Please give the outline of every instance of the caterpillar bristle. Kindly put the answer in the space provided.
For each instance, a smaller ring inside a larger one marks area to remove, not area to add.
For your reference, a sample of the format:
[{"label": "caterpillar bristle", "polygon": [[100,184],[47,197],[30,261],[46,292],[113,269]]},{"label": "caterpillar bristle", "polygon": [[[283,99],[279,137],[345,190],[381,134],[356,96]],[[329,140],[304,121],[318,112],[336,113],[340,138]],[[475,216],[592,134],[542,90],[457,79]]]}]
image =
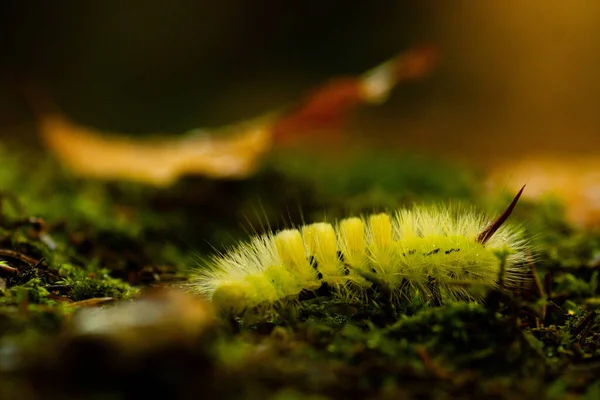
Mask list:
[{"label": "caterpillar bristle", "polygon": [[520,197],[524,190],[526,185],[523,186],[514,198],[510,204],[504,212],[495,220],[482,231],[477,237],[477,241],[481,243],[481,244],[485,244],[504,223],[512,213]]},{"label": "caterpillar bristle", "polygon": [[[390,293],[391,301],[396,302],[417,296],[436,305],[451,300],[480,300],[463,282],[494,288],[499,286],[498,279],[503,261],[502,285],[517,286],[527,279],[527,268],[523,266],[531,250],[521,228],[505,224],[523,192],[524,186],[503,213],[489,224],[484,223],[488,219],[472,210],[454,207],[432,206],[404,209],[392,214],[383,213],[371,215],[365,218],[351,217],[334,224],[321,222],[258,236],[223,255],[216,256],[211,265],[198,270],[190,283],[193,289],[210,300],[219,308],[238,314],[249,309],[299,300],[326,287],[329,295],[341,301],[364,301],[371,290],[379,288]],[[506,255],[502,261],[498,257],[499,252]]]}]

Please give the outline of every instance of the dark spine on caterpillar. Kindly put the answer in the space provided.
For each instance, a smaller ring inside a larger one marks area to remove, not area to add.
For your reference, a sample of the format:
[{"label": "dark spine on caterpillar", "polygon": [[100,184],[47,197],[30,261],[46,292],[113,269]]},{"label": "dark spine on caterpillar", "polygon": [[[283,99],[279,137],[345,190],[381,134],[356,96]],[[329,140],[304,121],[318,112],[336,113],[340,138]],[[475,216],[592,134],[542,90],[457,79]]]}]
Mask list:
[{"label": "dark spine on caterpillar", "polygon": [[512,213],[525,187],[525,184],[520,190],[507,208],[498,218],[493,221],[477,236],[476,241],[484,245],[506,221]]}]

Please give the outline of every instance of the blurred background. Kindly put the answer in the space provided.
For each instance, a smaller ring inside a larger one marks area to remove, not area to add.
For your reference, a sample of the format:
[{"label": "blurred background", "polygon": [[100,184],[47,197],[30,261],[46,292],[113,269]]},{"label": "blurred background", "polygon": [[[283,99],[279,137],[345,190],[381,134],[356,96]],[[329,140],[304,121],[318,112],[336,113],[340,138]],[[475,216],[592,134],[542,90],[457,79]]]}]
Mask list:
[{"label": "blurred background", "polygon": [[377,2],[317,1],[234,1],[208,2],[189,0],[163,1],[86,1],[66,0],[53,2],[13,1],[2,2],[2,39],[0,111],[0,134],[4,138],[17,135],[30,139],[32,113],[14,85],[15,80],[26,78],[42,83],[69,117],[88,126],[133,134],[152,132],[180,132],[197,127],[215,127],[250,118],[298,100],[310,89],[332,77],[359,74],[416,44],[429,43],[437,48],[441,57],[433,74],[427,80],[407,83],[396,89],[387,103],[377,107],[364,108],[355,114],[345,133],[377,143],[437,152],[469,159],[512,156],[540,152],[592,153],[600,143],[600,114],[595,110],[600,98],[600,55],[594,47],[600,37],[600,6],[590,3],[567,3],[556,0],[523,3],[515,0],[491,3],[459,1],[450,3],[383,0]]}]

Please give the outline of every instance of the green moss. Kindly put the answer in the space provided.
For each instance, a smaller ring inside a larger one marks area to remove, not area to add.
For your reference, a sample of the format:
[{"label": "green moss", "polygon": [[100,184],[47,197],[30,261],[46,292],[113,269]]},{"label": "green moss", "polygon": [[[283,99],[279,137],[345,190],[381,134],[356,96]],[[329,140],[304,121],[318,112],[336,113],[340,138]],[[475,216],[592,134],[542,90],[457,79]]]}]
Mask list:
[{"label": "green moss", "polygon": [[75,301],[86,300],[84,299],[103,297],[111,297],[117,299],[129,299],[137,292],[122,280],[111,277],[108,270],[104,269],[97,269],[93,272],[88,272],[79,268],[69,265],[62,265],[59,270],[59,273],[63,278],[54,283],[58,285],[63,285],[69,289],[69,298]]},{"label": "green moss", "polygon": [[[98,387],[110,384],[113,398],[125,398],[122,383],[136,381],[140,376],[173,393],[217,394],[224,398],[471,398],[560,398],[579,395],[594,399],[598,392],[596,359],[600,359],[600,320],[591,313],[598,304],[600,234],[576,229],[565,221],[561,204],[554,199],[520,202],[510,221],[523,223],[533,237],[535,266],[544,294],[532,283],[515,292],[492,291],[486,304],[451,303],[441,307],[408,299],[392,308],[382,287],[368,302],[350,304],[332,300],[326,295],[236,320],[221,319],[215,334],[200,341],[183,336],[167,346],[134,355],[112,354],[120,347],[99,337],[85,340],[70,331],[72,313],[77,311],[77,301],[100,297],[135,300],[140,291],[123,281],[131,277],[154,284],[182,278],[193,261],[246,237],[244,222],[259,230],[321,219],[326,211],[328,219],[419,202],[446,201],[474,203],[491,210],[502,209],[515,193],[486,199],[481,194],[483,185],[477,172],[458,166],[410,155],[360,154],[356,157],[325,159],[294,154],[273,155],[257,175],[245,180],[219,182],[189,177],[171,188],[157,189],[135,184],[97,182],[76,178],[46,158],[6,150],[1,153],[0,186],[5,194],[0,212],[0,247],[28,257],[25,261],[3,256],[0,260],[7,268],[0,276],[0,352],[8,341],[30,352],[32,362],[21,370],[22,383],[56,373],[57,380],[46,379],[45,393],[77,387],[79,398],[96,396]],[[46,226],[40,230],[22,220],[31,217],[43,217]],[[91,373],[80,365],[84,356],[94,361]],[[60,381],[77,371],[78,382]],[[40,358],[41,348],[50,351],[46,358]]]}]

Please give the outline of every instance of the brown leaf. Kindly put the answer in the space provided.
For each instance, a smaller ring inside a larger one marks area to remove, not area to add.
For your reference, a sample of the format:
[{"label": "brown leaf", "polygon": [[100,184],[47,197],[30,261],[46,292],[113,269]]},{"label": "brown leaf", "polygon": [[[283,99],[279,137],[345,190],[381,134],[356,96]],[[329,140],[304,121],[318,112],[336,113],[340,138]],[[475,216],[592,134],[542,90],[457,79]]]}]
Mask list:
[{"label": "brown leaf", "polygon": [[41,135],[47,145],[58,157],[62,163],[79,175],[102,179],[139,181],[159,186],[169,185],[182,176],[188,174],[202,175],[217,179],[228,178],[243,178],[253,173],[261,159],[275,145],[279,146],[293,144],[308,136],[313,139],[324,130],[330,135],[340,128],[354,107],[363,103],[381,103],[399,82],[424,76],[431,68],[435,60],[435,53],[427,46],[408,52],[392,59],[361,76],[335,79],[317,89],[296,107],[289,110],[276,110],[258,118],[211,131],[195,130],[183,136],[155,135],[155,139],[135,139],[120,133],[108,134],[76,123],[63,114],[46,94],[31,85],[24,85],[24,94],[36,111]]}]

